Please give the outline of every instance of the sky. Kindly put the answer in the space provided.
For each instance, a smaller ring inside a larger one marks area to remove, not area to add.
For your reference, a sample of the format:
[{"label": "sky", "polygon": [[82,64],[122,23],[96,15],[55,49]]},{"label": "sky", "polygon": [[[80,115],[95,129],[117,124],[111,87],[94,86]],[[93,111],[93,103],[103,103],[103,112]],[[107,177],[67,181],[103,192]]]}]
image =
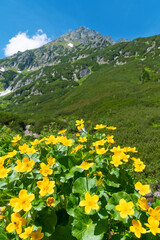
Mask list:
[{"label": "sky", "polygon": [[67,32],[70,30],[74,30],[80,26],[83,26],[101,33],[103,35],[109,35],[116,41],[121,37],[133,40],[138,37],[145,37],[160,34],[160,0],[88,0],[12,0],[0,0],[0,58],[10,56],[19,51],[24,51],[27,49],[31,49],[39,47]]}]

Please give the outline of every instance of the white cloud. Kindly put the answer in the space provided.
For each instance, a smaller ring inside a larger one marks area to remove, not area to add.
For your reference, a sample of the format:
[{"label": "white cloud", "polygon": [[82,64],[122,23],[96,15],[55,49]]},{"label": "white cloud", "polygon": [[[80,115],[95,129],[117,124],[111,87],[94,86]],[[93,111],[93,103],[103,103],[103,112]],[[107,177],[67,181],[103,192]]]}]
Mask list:
[{"label": "white cloud", "polygon": [[18,52],[19,51],[23,52],[23,51],[40,47],[45,44],[51,41],[47,36],[45,33],[43,33],[42,29],[38,29],[36,34],[34,35],[30,38],[27,34],[26,32],[21,33],[19,32],[16,36],[11,38],[9,41],[9,42],[4,49],[5,56],[10,56]]}]

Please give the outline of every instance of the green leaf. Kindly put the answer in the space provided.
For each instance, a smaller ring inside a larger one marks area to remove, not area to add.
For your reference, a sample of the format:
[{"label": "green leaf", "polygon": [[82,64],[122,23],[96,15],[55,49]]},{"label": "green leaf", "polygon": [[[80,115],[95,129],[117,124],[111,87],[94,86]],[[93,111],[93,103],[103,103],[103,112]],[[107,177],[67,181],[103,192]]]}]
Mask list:
[{"label": "green leaf", "polygon": [[43,210],[39,212],[38,216],[37,217],[35,222],[37,223],[37,226],[41,225],[43,230],[44,228],[44,231],[51,234],[55,231],[55,227],[57,223],[57,216],[53,208],[53,210],[52,210],[48,208],[43,208]]},{"label": "green leaf", "polygon": [[101,228],[100,230],[100,226],[98,226],[98,223],[93,223],[93,222],[89,216],[85,216],[84,214],[83,218],[79,219],[74,219],[73,224],[72,222],[73,229],[72,227],[72,232],[73,236],[77,238],[79,240],[87,240],[85,239],[94,240],[102,240],[103,238],[104,232]]},{"label": "green leaf", "polygon": [[74,240],[74,239],[76,240],[76,238],[72,236],[71,230],[71,226],[69,225],[64,226],[58,225],[56,228],[55,232],[50,238],[50,240],[56,240],[54,239],[59,240]]},{"label": "green leaf", "polygon": [[4,228],[0,227],[0,240],[9,240],[6,233],[3,229]]},{"label": "green leaf", "polygon": [[67,203],[66,210],[69,215],[76,218],[82,217],[83,214],[84,216],[84,212],[82,208],[80,207],[79,206],[79,198],[73,194],[70,194],[69,199]]},{"label": "green leaf", "polygon": [[[74,182],[72,190],[73,193],[78,193],[82,195],[85,195],[86,192],[96,192],[97,189],[96,178],[92,178],[92,179],[90,178],[86,179],[85,177],[81,177],[79,178]],[[87,186],[88,184],[88,188]]]}]

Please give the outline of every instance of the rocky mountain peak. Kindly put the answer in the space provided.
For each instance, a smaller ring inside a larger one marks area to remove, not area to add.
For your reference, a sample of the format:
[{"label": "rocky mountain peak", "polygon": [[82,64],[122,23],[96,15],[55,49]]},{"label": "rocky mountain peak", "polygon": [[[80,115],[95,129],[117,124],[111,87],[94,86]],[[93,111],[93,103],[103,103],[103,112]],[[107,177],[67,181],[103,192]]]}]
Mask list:
[{"label": "rocky mountain peak", "polygon": [[95,31],[91,29],[91,30],[82,26],[79,27],[75,30],[71,30],[68,32],[62,35],[54,41],[58,42],[65,41],[66,41],[70,42],[69,41],[73,42],[75,41],[79,41],[81,43],[86,44],[90,41],[99,41],[97,40],[104,37],[98,32],[95,32]]}]

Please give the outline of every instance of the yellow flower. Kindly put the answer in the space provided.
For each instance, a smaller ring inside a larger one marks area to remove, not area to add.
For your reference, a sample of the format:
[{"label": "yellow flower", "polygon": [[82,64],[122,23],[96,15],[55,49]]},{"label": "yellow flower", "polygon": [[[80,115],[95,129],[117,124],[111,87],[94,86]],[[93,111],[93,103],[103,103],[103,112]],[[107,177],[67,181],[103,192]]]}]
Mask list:
[{"label": "yellow flower", "polygon": [[11,151],[13,152],[8,152],[7,157],[9,158],[14,157],[17,153],[17,151],[15,150]]},{"label": "yellow flower", "polygon": [[80,133],[76,133],[76,136],[79,137],[80,135]]},{"label": "yellow flower", "polygon": [[42,142],[46,140],[46,137],[44,137],[39,141]]},{"label": "yellow flower", "polygon": [[106,128],[110,130],[115,130],[117,128],[113,126],[109,126],[109,127]]},{"label": "yellow flower", "polygon": [[55,198],[51,197],[49,197],[46,202],[47,202],[47,205],[50,206],[54,206],[55,204]]},{"label": "yellow flower", "polygon": [[129,147],[124,147],[123,150],[124,148],[124,152],[134,152],[134,153],[138,152],[136,149],[136,147],[133,148]]},{"label": "yellow flower", "polygon": [[79,120],[76,120],[76,126],[81,125],[85,122],[84,121],[83,119]]},{"label": "yellow flower", "polygon": [[0,221],[4,219],[5,217],[6,216],[0,215]]},{"label": "yellow flower", "polygon": [[148,210],[149,207],[147,203],[147,199],[145,197],[141,197],[138,201],[138,205],[139,205],[141,209],[145,211]]},{"label": "yellow flower", "polygon": [[26,144],[21,145],[23,146],[19,146],[20,153],[22,154],[26,153],[26,150],[30,147]]},{"label": "yellow flower", "polygon": [[140,238],[141,236],[141,234],[145,234],[146,233],[146,229],[142,227],[142,225],[140,221],[138,220],[133,219],[132,221],[132,225],[134,226],[130,226],[130,231],[134,233],[137,238]]},{"label": "yellow flower", "polygon": [[151,207],[149,207],[148,211],[149,215],[155,219],[155,220],[160,221],[160,206],[158,206],[154,209]]},{"label": "yellow flower", "polygon": [[109,134],[107,137],[107,142],[110,144],[115,143],[114,138],[113,140],[114,136],[112,135],[110,136]]},{"label": "yellow flower", "polygon": [[72,149],[71,155],[72,154],[76,152],[85,146],[81,144],[79,144],[79,145]]},{"label": "yellow flower", "polygon": [[52,144],[56,145],[58,143],[58,139],[53,135],[51,135],[51,137],[50,135],[48,139],[47,137],[45,144],[46,142],[47,145],[52,143]]},{"label": "yellow flower", "polygon": [[25,228],[25,232],[21,233],[19,236],[20,238],[25,239],[30,237],[33,230],[33,226],[31,227],[29,227]]},{"label": "yellow flower", "polygon": [[24,157],[26,158],[23,158],[21,169],[20,173],[21,172],[26,172],[24,171],[30,172],[35,164],[36,163],[32,160],[28,160],[30,159],[28,157]]},{"label": "yellow flower", "polygon": [[48,158],[47,157],[47,161],[50,166],[55,164],[55,160],[57,160],[51,156]]},{"label": "yellow flower", "polygon": [[103,175],[101,171],[98,171],[96,172],[98,176],[102,177]]},{"label": "yellow flower", "polygon": [[100,140],[95,142],[94,141],[92,145],[96,148],[97,147],[101,145],[102,146],[108,141],[104,139],[102,139]]},{"label": "yellow flower", "polygon": [[92,209],[94,210],[98,210],[99,208],[98,204],[96,203],[99,201],[99,197],[97,195],[91,196],[89,192],[88,191],[85,195],[85,200],[80,201],[79,206],[81,207],[85,206],[85,211],[88,215]]},{"label": "yellow flower", "polygon": [[11,169],[11,168],[6,169],[4,166],[0,165],[0,179],[3,178],[7,177],[9,172]]},{"label": "yellow flower", "polygon": [[22,210],[22,209],[27,212],[32,208],[31,200],[32,201],[33,201],[35,197],[35,195],[33,194],[29,194],[28,196],[27,191],[28,190],[23,189],[21,190],[20,190],[19,194],[19,198],[14,198],[10,200],[10,205],[15,208],[13,210],[14,212],[18,212]]},{"label": "yellow flower", "polygon": [[128,160],[130,156],[131,155],[126,155],[124,152],[121,157],[123,158],[121,159],[125,162],[128,162]]},{"label": "yellow flower", "polygon": [[156,220],[152,217],[149,217],[148,219],[148,223],[145,223],[146,226],[150,228],[150,230],[155,237],[157,233],[160,233],[159,223],[160,222]]},{"label": "yellow flower", "polygon": [[124,151],[124,150],[122,147],[121,149],[119,145],[118,147],[113,147],[110,151],[114,153],[114,155],[117,155],[122,156]]},{"label": "yellow flower", "polygon": [[96,153],[99,155],[105,154],[108,150],[109,149],[101,148],[96,148]]},{"label": "yellow flower", "polygon": [[114,165],[115,167],[119,167],[118,166],[123,164],[123,163],[119,157],[120,156],[113,155],[112,157],[112,161],[109,162]]},{"label": "yellow flower", "polygon": [[18,134],[17,136],[12,138],[14,139],[10,142],[16,143],[22,138],[22,136],[21,138]]},{"label": "yellow flower", "polygon": [[59,143],[60,142],[65,146],[72,146],[73,141],[71,139],[67,139],[67,137],[65,136],[61,136],[57,139],[59,139]]},{"label": "yellow flower", "polygon": [[18,235],[19,234],[22,232],[22,225],[25,225],[27,221],[25,220],[27,219],[22,218],[20,214],[18,213],[15,213],[11,214],[11,223],[6,227],[6,231],[10,233],[14,231],[15,229]]},{"label": "yellow flower", "polygon": [[0,165],[3,165],[5,160],[9,157],[6,155],[5,156],[1,156],[0,159]]},{"label": "yellow flower", "polygon": [[77,126],[77,128],[80,132],[83,128],[84,126],[84,124],[79,125],[81,126]]},{"label": "yellow flower", "polygon": [[18,172],[25,172],[25,171],[29,172],[33,169],[32,168],[35,164],[36,163],[32,160],[28,160],[30,159],[27,157],[23,158],[23,159],[22,163],[21,160],[17,160],[17,162],[16,160],[17,166],[14,167],[14,170]]},{"label": "yellow flower", "polygon": [[87,142],[87,138],[85,137],[79,137],[79,140],[78,141],[82,143],[85,142]]},{"label": "yellow flower", "polygon": [[134,168],[135,172],[141,172],[145,169],[146,165],[140,160],[136,160],[135,162],[134,160],[134,164],[135,170]]},{"label": "yellow flower", "polygon": [[29,240],[39,240],[43,238],[44,237],[44,233],[41,233],[41,229],[40,228],[36,231],[31,233],[30,237],[32,238]]},{"label": "yellow flower", "polygon": [[134,204],[130,201],[131,202],[126,202],[125,199],[122,198],[121,200],[120,198],[119,205],[116,205],[116,210],[120,211],[120,214],[121,218],[125,218],[129,215],[133,215],[134,214],[134,210],[133,208]]},{"label": "yellow flower", "polygon": [[36,139],[32,142],[30,143],[34,146],[39,144],[41,142],[37,139]]},{"label": "yellow flower", "polygon": [[106,125],[101,124],[97,124],[96,127],[93,128],[96,130],[102,129],[106,127]]},{"label": "yellow flower", "polygon": [[92,166],[95,164],[93,163],[84,162],[80,165],[76,167],[81,168],[83,168],[81,169],[87,170]]},{"label": "yellow flower", "polygon": [[34,154],[36,151],[33,146],[30,148],[28,148],[26,149],[26,153],[27,155]]},{"label": "yellow flower", "polygon": [[54,172],[52,171],[54,170],[50,169],[50,165],[46,165],[45,163],[41,163],[40,165],[41,167],[40,172],[43,176],[47,176],[52,174]]},{"label": "yellow flower", "polygon": [[62,130],[61,129],[58,133],[58,134],[62,134],[66,132],[68,130],[66,129]]},{"label": "yellow flower", "polygon": [[49,178],[47,177],[43,177],[43,181],[39,181],[38,180],[37,185],[40,190],[39,194],[41,195],[39,196],[43,196],[42,197],[48,194],[52,194],[54,191],[54,189],[53,189],[55,185],[55,181],[49,181]]},{"label": "yellow flower", "polygon": [[93,154],[95,151],[96,150],[91,150],[90,149],[89,154]]},{"label": "yellow flower", "polygon": [[142,183],[138,182],[135,184],[135,187],[138,191],[139,189],[139,194],[143,195],[142,196],[147,194],[151,192],[150,188],[149,190],[150,186],[148,185],[142,185]]},{"label": "yellow flower", "polygon": [[21,172],[22,164],[21,160],[18,159],[16,162],[17,164],[14,168],[15,171],[17,172]]}]

